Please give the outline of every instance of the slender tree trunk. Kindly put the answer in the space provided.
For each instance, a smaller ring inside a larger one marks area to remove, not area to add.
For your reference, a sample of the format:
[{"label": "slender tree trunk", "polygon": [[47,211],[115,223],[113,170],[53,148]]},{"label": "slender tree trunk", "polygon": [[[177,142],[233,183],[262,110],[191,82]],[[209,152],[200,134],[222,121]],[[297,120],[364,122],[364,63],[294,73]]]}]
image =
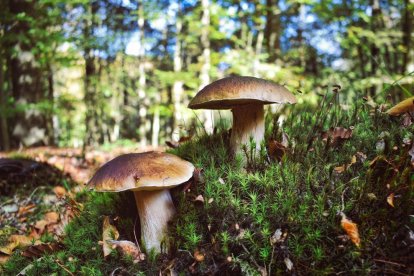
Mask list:
[{"label": "slender tree trunk", "polygon": [[262,51],[263,42],[264,38],[263,26],[260,26],[259,28],[257,37],[255,50],[253,62],[253,76],[258,77],[259,77],[259,71],[258,71],[260,67],[260,55]]},{"label": "slender tree trunk", "polygon": [[412,0],[404,0],[404,9],[403,13],[404,13],[403,19],[402,30],[403,35],[402,42],[406,50],[407,51],[403,52],[402,64],[400,73],[405,74],[407,70],[407,67],[409,62],[411,49],[412,47],[412,36],[414,21],[413,22],[414,5],[414,1]]},{"label": "slender tree trunk", "polygon": [[[86,146],[91,145],[97,145],[100,139],[99,128],[97,124],[98,110],[97,104],[98,100],[96,88],[97,76],[97,70],[95,62],[94,49],[87,44],[84,50],[85,69],[84,84],[84,100],[86,107],[85,123],[86,129],[83,152],[85,152]],[[83,34],[86,41],[91,38],[93,34],[93,18],[95,14],[97,7],[92,3],[87,4],[87,12],[89,16],[86,18],[84,23],[85,25],[83,32]]]},{"label": "slender tree trunk", "polygon": [[138,69],[139,76],[138,83],[138,95],[139,101],[138,105],[139,127],[139,137],[141,146],[145,146],[147,143],[147,119],[148,99],[145,92],[146,86],[145,58],[144,32],[144,23],[145,25],[144,12],[143,1],[139,1],[138,4],[139,5],[138,10],[138,46],[139,44],[138,57],[139,62]]},{"label": "slender tree trunk", "polygon": [[[201,20],[202,26],[201,35],[202,57],[202,62],[203,62],[200,75],[200,89],[201,89],[210,83],[210,77],[209,73],[211,65],[210,62],[210,42],[209,38],[210,16],[210,4],[209,0],[201,0],[202,8],[202,16]],[[207,134],[212,134],[214,129],[214,116],[212,110],[204,110],[204,127]]]},{"label": "slender tree trunk", "polygon": [[4,80],[3,61],[3,57],[1,53],[0,54],[0,124],[1,140],[0,149],[7,151],[10,149],[10,145],[9,134],[7,116],[7,96],[6,91],[4,88]]},{"label": "slender tree trunk", "polygon": [[160,121],[160,109],[159,111],[160,101],[161,96],[158,92],[155,96],[155,103],[154,101],[155,108],[153,116],[152,125],[152,133],[151,144],[153,147],[157,147],[159,144]]},{"label": "slender tree trunk", "polygon": [[54,79],[52,65],[48,63],[47,72],[48,92],[47,96],[50,106],[46,115],[47,131],[49,139],[49,144],[52,145],[56,145],[58,141],[58,136],[57,138],[58,131],[59,130],[55,128],[54,120],[53,118],[55,113],[54,110],[55,106],[54,89]]},{"label": "slender tree trunk", "polygon": [[266,47],[267,52],[269,56],[268,60],[271,62],[275,61],[280,52],[280,11],[278,6],[279,4],[279,0],[266,0],[266,22],[264,36]]},{"label": "slender tree trunk", "polygon": [[[380,22],[381,11],[380,4],[379,0],[372,0],[371,3],[372,10],[371,25],[371,30],[375,33],[380,26],[379,20]],[[379,50],[377,46],[372,41],[371,46],[371,70],[370,75],[371,77],[376,75],[378,66],[377,63],[378,62]],[[369,90],[370,90],[370,96],[374,96],[376,93],[377,87],[374,85],[372,85]]]},{"label": "slender tree trunk", "polygon": [[[47,88],[47,78],[44,76],[42,67],[32,50],[36,42],[34,37],[30,35],[29,31],[31,27],[29,23],[25,21],[17,21],[8,32],[14,33],[16,38],[21,36],[26,39],[19,39],[13,42],[11,46],[16,54],[10,60],[8,65],[11,75],[12,93],[17,105],[24,106],[24,111],[20,112],[13,117],[13,133],[15,144],[21,144],[25,146],[43,145],[48,143],[46,120],[43,112],[37,108],[29,105],[37,103],[45,99]],[[10,12],[15,15],[22,14],[27,14],[32,17],[36,18],[35,2],[31,1],[27,1],[9,0],[9,4]]]},{"label": "slender tree trunk", "polygon": [[[180,135],[179,126],[182,119],[181,108],[181,101],[183,92],[183,81],[179,78],[174,81],[172,92],[172,97],[174,114],[173,129],[172,134],[174,140],[178,140]],[[174,56],[174,72],[179,74],[182,70],[181,47],[181,41],[180,36],[182,28],[181,14],[178,10],[176,17],[176,36]]]}]

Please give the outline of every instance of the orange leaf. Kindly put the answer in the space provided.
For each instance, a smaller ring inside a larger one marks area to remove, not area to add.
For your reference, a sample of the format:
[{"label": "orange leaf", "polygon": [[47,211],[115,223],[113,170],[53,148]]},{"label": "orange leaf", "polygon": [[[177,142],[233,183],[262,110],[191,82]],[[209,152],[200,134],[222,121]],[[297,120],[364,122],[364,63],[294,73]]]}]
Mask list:
[{"label": "orange leaf", "polygon": [[113,240],[109,240],[106,242],[113,245],[124,255],[131,256],[134,260],[134,262],[139,262],[143,260],[145,260],[145,254],[142,253],[141,249],[137,245],[130,241],[124,240],[119,241]]},{"label": "orange leaf", "polygon": [[197,262],[203,262],[205,258],[204,254],[197,249],[196,249],[194,253],[194,257]]},{"label": "orange leaf", "polygon": [[395,207],[394,204],[394,193],[391,193],[387,198],[387,202],[390,206]]},{"label": "orange leaf", "polygon": [[345,231],[353,243],[358,247],[360,247],[360,239],[357,224],[352,222],[351,220],[347,219],[345,215],[343,214],[342,213],[341,226]]},{"label": "orange leaf", "polygon": [[109,217],[108,216],[104,216],[103,227],[103,235],[102,233],[103,240],[103,244],[102,242],[103,247],[104,257],[110,255],[112,249],[111,247],[111,243],[108,241],[117,240],[119,237],[119,233],[115,227],[116,226],[111,225],[109,221]]},{"label": "orange leaf", "polygon": [[55,186],[53,190],[55,194],[58,198],[60,198],[66,195],[66,191],[64,187],[60,186]]}]

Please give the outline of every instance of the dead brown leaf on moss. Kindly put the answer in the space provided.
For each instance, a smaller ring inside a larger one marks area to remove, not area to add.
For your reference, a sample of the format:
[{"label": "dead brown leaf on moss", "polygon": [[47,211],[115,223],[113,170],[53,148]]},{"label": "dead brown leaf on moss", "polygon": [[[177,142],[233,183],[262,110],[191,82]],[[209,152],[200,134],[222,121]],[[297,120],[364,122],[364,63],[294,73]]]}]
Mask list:
[{"label": "dead brown leaf on moss", "polygon": [[135,263],[145,260],[145,255],[141,250],[139,246],[138,246],[134,243],[130,241],[124,240],[116,241],[118,240],[107,240],[107,243],[111,245],[113,247],[111,248],[116,248],[121,254],[132,257]]},{"label": "dead brown leaf on moss", "polygon": [[351,159],[350,163],[342,165],[343,166],[338,166],[334,168],[334,171],[339,174],[342,173],[352,166],[354,164],[357,162],[357,158],[356,155],[353,155]]},{"label": "dead brown leaf on moss", "polygon": [[321,136],[323,141],[327,142],[331,145],[336,146],[343,142],[343,141],[347,140],[351,138],[353,133],[353,127],[348,128],[340,127],[331,127],[328,131],[322,132]]},{"label": "dead brown leaf on moss", "polygon": [[0,248],[0,252],[7,255],[11,255],[16,248],[24,248],[33,244],[38,244],[42,243],[40,241],[28,236],[20,235],[11,235],[8,240],[8,243]]},{"label": "dead brown leaf on moss", "polygon": [[66,189],[64,187],[60,186],[55,186],[53,190],[53,191],[58,198],[60,198],[64,197],[67,193]]},{"label": "dead brown leaf on moss", "polygon": [[182,144],[186,142],[191,140],[193,136],[191,135],[187,136],[179,137],[181,138],[177,141],[167,141],[165,142],[168,147],[173,148],[177,148]]},{"label": "dead brown leaf on moss", "polygon": [[102,243],[103,249],[104,257],[106,257],[111,254],[112,249],[112,245],[109,241],[117,240],[119,237],[119,233],[115,226],[111,225],[108,216],[104,216],[103,225]]},{"label": "dead brown leaf on moss", "polygon": [[287,151],[287,149],[283,144],[279,142],[274,139],[271,139],[268,143],[268,153],[270,158],[275,161],[280,162],[285,155]]},{"label": "dead brown leaf on moss", "polygon": [[395,194],[393,193],[391,193],[387,198],[387,202],[390,206],[394,208],[395,207],[394,204],[394,198]]},{"label": "dead brown leaf on moss", "polygon": [[205,253],[204,255],[201,251],[200,252],[197,248],[194,253],[194,259],[198,262],[203,262],[205,258]]},{"label": "dead brown leaf on moss", "polygon": [[22,253],[22,255],[29,258],[40,257],[44,255],[45,254],[49,254],[57,251],[61,249],[62,245],[59,243],[54,242],[56,243],[41,243],[36,245],[32,245],[26,248]]},{"label": "dead brown leaf on moss", "polygon": [[342,213],[341,226],[344,230],[353,243],[358,247],[360,247],[360,238],[357,224],[348,219],[345,214]]}]

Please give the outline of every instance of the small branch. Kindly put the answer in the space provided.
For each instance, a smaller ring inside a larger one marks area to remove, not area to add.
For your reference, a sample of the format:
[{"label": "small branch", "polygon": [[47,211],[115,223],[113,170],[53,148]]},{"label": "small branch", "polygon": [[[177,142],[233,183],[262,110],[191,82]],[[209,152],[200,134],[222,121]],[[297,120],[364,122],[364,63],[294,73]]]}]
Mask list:
[{"label": "small branch", "polygon": [[374,261],[379,262],[390,264],[398,266],[405,267],[405,265],[398,263],[390,261],[378,259],[373,259]]},{"label": "small branch", "polygon": [[66,271],[69,275],[73,276],[75,275],[64,266],[60,263],[58,259],[55,260],[55,261],[60,267]]}]

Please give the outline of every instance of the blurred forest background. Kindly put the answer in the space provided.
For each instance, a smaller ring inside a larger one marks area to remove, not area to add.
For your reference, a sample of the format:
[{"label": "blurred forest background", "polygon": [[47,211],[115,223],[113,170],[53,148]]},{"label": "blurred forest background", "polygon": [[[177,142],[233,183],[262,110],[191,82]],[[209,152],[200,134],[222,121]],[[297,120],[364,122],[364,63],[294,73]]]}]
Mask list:
[{"label": "blurred forest background", "polygon": [[398,100],[412,94],[414,70],[413,54],[414,0],[369,1],[281,0],[230,1],[224,0],[157,1],[115,0],[90,1],[82,0],[1,0],[0,5],[0,150],[41,145],[80,147],[119,141],[135,141],[143,145],[157,145],[167,140],[192,133],[202,123],[210,132],[214,123],[211,113],[203,111],[194,112],[186,107],[190,99],[205,85],[217,79],[234,74],[261,77],[284,85],[304,101],[313,104],[330,85],[339,84],[344,88],[341,98],[351,100],[355,97],[367,97]]}]

